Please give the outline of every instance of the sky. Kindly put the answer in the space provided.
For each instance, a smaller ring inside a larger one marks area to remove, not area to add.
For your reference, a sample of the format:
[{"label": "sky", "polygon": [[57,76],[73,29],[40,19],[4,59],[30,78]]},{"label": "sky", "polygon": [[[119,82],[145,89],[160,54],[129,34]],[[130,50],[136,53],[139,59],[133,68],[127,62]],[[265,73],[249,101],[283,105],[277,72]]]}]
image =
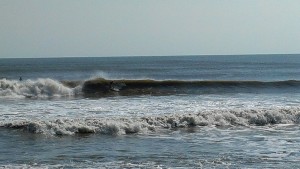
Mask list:
[{"label": "sky", "polygon": [[23,57],[70,57],[79,56],[83,57],[90,56],[145,56],[184,55],[215,55],[248,54],[291,54],[300,53],[300,0],[294,0],[44,0],[0,0],[0,58]]}]

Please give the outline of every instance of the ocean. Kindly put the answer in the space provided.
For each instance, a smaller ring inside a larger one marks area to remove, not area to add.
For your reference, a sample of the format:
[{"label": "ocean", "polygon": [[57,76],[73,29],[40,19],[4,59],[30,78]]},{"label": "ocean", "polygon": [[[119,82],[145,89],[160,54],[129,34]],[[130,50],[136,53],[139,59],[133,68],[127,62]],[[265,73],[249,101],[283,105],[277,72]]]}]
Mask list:
[{"label": "ocean", "polygon": [[300,168],[300,55],[235,55],[233,56],[201,56],[125,57],[35,58],[14,58],[0,59],[0,168],[150,168],[292,168]]}]

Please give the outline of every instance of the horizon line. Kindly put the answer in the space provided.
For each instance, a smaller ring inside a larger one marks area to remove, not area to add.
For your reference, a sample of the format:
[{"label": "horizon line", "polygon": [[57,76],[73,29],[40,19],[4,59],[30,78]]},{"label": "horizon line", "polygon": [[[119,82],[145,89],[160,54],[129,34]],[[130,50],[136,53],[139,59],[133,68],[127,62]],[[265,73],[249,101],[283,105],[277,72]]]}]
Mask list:
[{"label": "horizon line", "polygon": [[106,58],[113,57],[111,58],[126,57],[173,57],[171,56],[176,57],[182,56],[181,57],[197,56],[201,57],[206,56],[258,56],[277,55],[300,55],[300,53],[284,53],[286,54],[280,53],[275,54],[273,53],[260,53],[256,54],[200,54],[182,55],[119,55],[101,56],[46,56],[28,57],[0,57],[0,59],[23,59],[21,58],[27,59],[31,59],[54,58],[98,58],[96,57]]}]

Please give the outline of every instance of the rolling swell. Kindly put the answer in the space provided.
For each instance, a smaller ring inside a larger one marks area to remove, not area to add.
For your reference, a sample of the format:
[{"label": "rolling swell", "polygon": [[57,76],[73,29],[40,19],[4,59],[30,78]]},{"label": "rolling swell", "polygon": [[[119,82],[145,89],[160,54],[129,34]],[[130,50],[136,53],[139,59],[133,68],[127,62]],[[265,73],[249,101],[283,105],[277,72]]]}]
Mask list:
[{"label": "rolling swell", "polygon": [[250,92],[292,92],[299,91],[300,87],[300,81],[293,80],[285,81],[264,82],[260,81],[191,81],[169,80],[162,81],[152,80],[109,80],[100,78],[98,79],[88,80],[83,83],[82,92],[88,95],[107,95],[115,93],[118,93],[118,95],[141,95],[145,94],[156,95],[188,94],[216,94],[221,93]]},{"label": "rolling swell", "polygon": [[23,81],[0,79],[0,97],[24,98],[44,98],[78,96],[93,97],[118,96],[128,96],[151,95],[165,95],[188,94],[212,94],[235,93],[262,93],[271,92],[275,93],[286,92],[300,92],[300,81],[293,80],[285,81],[264,82],[260,81],[191,81],[169,80],[160,81],[156,80],[111,80],[100,78],[83,81],[59,81],[47,78],[45,79],[27,80]]}]

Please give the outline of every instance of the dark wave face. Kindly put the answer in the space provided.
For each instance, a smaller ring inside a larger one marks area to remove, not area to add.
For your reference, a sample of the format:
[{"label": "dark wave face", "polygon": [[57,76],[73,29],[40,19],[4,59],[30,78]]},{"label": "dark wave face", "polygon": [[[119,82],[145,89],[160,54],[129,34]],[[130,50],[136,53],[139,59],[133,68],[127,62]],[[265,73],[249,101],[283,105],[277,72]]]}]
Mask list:
[{"label": "dark wave face", "polygon": [[300,81],[292,81],[294,80],[286,81],[265,82],[257,81],[186,81],[168,80],[164,81],[148,80],[108,80],[100,78],[96,79],[85,81],[82,88],[83,93],[89,95],[108,95],[112,94],[125,95],[161,95],[184,94],[211,94],[234,93],[241,93],[264,92],[298,92],[300,88]]},{"label": "dark wave face", "polygon": [[118,96],[132,96],[153,95],[157,95],[161,96],[166,95],[182,95],[180,94],[196,95],[215,94],[220,95],[230,93],[300,93],[300,81],[276,81],[272,82],[250,81],[190,81],[168,80],[163,81],[153,80],[111,80],[100,78],[84,81],[59,81],[47,78],[48,79],[41,79],[20,81],[12,80],[0,79],[0,97],[27,98],[42,98],[65,97],[95,97]]}]

